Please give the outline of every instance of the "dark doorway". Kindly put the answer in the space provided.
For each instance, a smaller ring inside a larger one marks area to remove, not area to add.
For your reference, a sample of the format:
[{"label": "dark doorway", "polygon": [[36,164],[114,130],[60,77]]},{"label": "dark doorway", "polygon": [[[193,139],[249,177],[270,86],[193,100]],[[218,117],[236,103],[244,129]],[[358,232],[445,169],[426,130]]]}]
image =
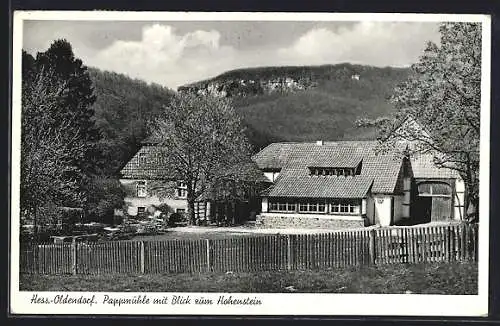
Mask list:
[{"label": "dark doorway", "polygon": [[419,223],[428,223],[431,221],[432,203],[432,197],[419,196],[416,198],[415,207],[415,220]]}]

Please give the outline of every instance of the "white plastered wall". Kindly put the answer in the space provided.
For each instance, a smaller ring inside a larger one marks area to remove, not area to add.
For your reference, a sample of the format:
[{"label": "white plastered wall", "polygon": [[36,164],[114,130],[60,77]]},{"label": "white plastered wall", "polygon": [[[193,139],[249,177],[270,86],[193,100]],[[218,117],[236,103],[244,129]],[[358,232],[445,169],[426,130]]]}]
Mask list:
[{"label": "white plastered wall", "polygon": [[[163,198],[161,199],[157,196],[138,197],[136,196],[127,195],[124,199],[125,204],[127,208],[127,214],[131,216],[136,216],[138,212],[138,207],[145,207],[149,212],[153,206],[158,206],[162,204],[166,204],[171,207],[174,213],[178,209],[183,209],[187,212],[187,200],[183,199],[167,198]],[[135,186],[138,180],[130,179],[120,179],[120,183],[126,187]]]},{"label": "white plastered wall", "polygon": [[263,197],[261,203],[261,212],[264,213],[268,212],[268,199],[267,197]]},{"label": "white plastered wall", "polygon": [[366,198],[366,215],[370,225],[371,225],[375,224],[374,213],[374,201],[373,197],[370,196]]},{"label": "white plastered wall", "polygon": [[379,224],[382,226],[387,226],[391,225],[391,216],[392,200],[393,200],[392,196],[386,195],[374,195],[375,209],[374,216],[375,224]]},{"label": "white plastered wall", "polygon": [[454,209],[454,219],[456,220],[460,220],[464,218],[465,212],[465,186],[464,181],[460,178],[459,178],[455,180],[455,188]]}]

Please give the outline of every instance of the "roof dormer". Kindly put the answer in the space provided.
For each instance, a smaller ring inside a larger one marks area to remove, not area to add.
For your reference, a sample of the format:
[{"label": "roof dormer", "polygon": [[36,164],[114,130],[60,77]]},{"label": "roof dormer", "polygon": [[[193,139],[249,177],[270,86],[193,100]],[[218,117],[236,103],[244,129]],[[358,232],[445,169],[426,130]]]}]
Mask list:
[{"label": "roof dormer", "polygon": [[353,166],[340,166],[332,167],[310,166],[308,167],[310,176],[345,176],[343,177],[353,176],[361,174],[362,162],[363,161],[359,161],[359,163]]}]

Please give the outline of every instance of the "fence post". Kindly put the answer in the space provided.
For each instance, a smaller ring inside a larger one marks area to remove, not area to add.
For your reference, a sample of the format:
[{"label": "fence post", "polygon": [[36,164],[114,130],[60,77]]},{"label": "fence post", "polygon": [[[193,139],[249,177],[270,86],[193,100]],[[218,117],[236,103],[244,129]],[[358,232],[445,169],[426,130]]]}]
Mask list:
[{"label": "fence post", "polygon": [[466,246],[467,241],[466,238],[466,231],[465,224],[462,223],[460,226],[460,261],[464,261],[466,258],[467,257],[466,254],[467,247]]},{"label": "fence post", "polygon": [[292,253],[292,244],[291,235],[289,234],[286,235],[287,241],[287,270],[291,270],[292,268],[292,258],[293,260]]},{"label": "fence post", "polygon": [[451,237],[451,229],[449,225],[444,229],[444,239],[446,255],[446,262],[448,262],[448,264],[451,260]]},{"label": "fence post", "polygon": [[140,241],[140,270],[143,275],[145,272],[145,246],[144,241]]},{"label": "fence post", "polygon": [[207,264],[207,272],[211,272],[211,257],[210,253],[211,249],[210,239],[206,239],[206,246]]},{"label": "fence post", "polygon": [[375,229],[371,229],[370,231],[369,229],[369,246],[370,264],[374,265],[376,261],[375,246],[375,242],[376,236]]},{"label": "fence post", "polygon": [[72,244],[72,271],[73,275],[77,275],[78,270],[77,265],[77,243],[74,238]]},{"label": "fence post", "polygon": [[474,237],[473,241],[474,245],[474,261],[478,261],[478,257],[479,253],[478,246],[479,241],[478,238],[478,233],[479,231],[477,223],[476,225],[475,223],[473,227],[474,233]]},{"label": "fence post", "polygon": [[39,244],[35,242],[33,244],[33,263],[34,261],[33,267],[33,271],[35,274],[39,274],[40,273],[39,262]]}]

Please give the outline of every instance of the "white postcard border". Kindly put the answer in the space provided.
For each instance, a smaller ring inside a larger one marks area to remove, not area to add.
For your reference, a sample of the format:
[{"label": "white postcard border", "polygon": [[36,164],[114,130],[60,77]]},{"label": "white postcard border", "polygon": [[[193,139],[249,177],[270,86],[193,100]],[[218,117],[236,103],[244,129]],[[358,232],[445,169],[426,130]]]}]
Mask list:
[{"label": "white postcard border", "polygon": [[[368,315],[409,316],[486,316],[488,311],[489,212],[490,88],[491,21],[489,16],[481,15],[425,14],[318,13],[281,13],[167,12],[59,11],[19,11],[14,13],[13,27],[13,66],[11,174],[11,203],[10,304],[11,314],[114,315],[256,315]],[[247,20],[262,21],[360,21],[469,21],[482,23],[482,59],[480,169],[480,211],[483,212],[479,229],[481,235],[479,241],[479,275],[477,295],[362,294],[324,294],[206,293],[132,293],[37,292],[19,291],[19,243],[17,235],[19,231],[19,198],[21,107],[21,55],[24,20],[34,20],[157,21],[204,20],[237,21]],[[101,304],[105,295],[112,297],[131,298],[145,294],[150,298],[176,295],[209,298],[216,302],[220,296],[239,298],[254,298],[261,301],[262,305],[160,305],[146,304],[123,305]],[[54,297],[56,295],[77,297],[94,295],[98,304],[91,305],[53,304],[36,304],[30,303],[34,295]]]}]

